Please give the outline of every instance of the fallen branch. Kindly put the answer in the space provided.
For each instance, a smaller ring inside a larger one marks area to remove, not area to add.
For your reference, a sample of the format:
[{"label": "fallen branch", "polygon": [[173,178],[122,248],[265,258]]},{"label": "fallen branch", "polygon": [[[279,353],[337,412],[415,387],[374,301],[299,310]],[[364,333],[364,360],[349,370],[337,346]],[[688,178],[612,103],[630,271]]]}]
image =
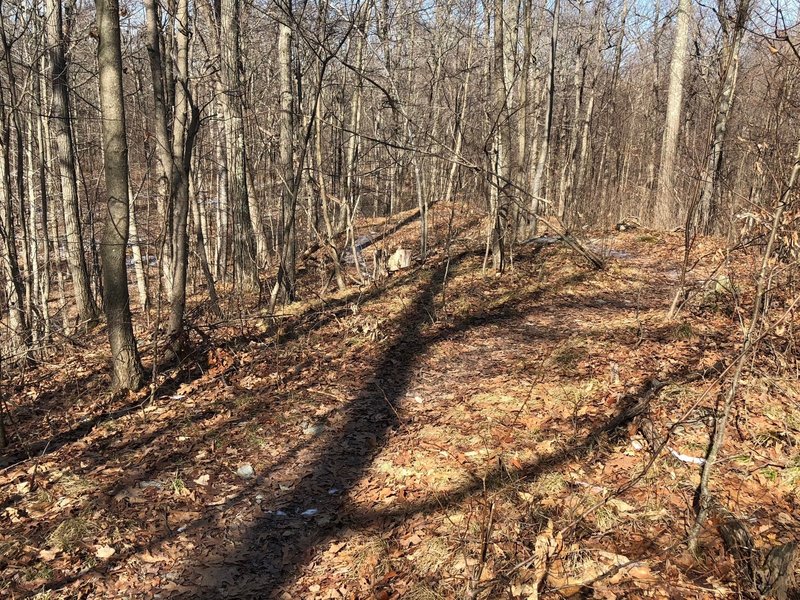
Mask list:
[{"label": "fallen branch", "polygon": [[[595,252],[586,247],[580,240],[570,233],[562,223],[556,219],[552,219],[535,215],[534,218],[555,233],[557,240],[547,237],[535,237],[525,241],[521,244],[535,244],[544,245],[558,241],[562,242],[589,261],[596,269],[603,269],[605,266],[605,262],[602,257]],[[544,240],[545,244],[541,243]]]}]

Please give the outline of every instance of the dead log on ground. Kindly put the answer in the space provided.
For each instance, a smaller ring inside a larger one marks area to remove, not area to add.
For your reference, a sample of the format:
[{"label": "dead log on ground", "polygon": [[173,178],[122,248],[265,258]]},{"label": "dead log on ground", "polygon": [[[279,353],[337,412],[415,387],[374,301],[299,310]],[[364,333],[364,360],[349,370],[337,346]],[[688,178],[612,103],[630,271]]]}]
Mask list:
[{"label": "dead log on ground", "polygon": [[[605,266],[605,261],[601,256],[584,245],[579,239],[569,232],[565,226],[560,221],[537,216],[537,220],[543,224],[554,233],[557,240],[562,242],[589,261],[596,269],[603,269]],[[522,244],[537,243],[536,240],[548,240],[548,243],[554,243],[549,241],[554,238],[539,236],[522,242]]]}]

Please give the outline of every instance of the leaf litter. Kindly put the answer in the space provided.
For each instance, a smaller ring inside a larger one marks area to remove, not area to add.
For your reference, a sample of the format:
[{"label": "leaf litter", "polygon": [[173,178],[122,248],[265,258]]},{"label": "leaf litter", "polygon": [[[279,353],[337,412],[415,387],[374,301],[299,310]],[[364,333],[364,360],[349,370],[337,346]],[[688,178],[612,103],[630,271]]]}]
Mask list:
[{"label": "leaf litter", "polygon": [[[480,258],[468,240],[453,243],[443,304],[441,275],[447,258],[436,253],[423,265],[372,288],[294,306],[277,328],[261,313],[248,319],[244,337],[238,327],[214,327],[193,361],[162,374],[154,401],[144,393],[112,399],[103,391],[107,374],[103,352],[65,357],[57,370],[39,367],[7,399],[26,449],[14,448],[0,474],[2,572],[0,598],[47,593],[49,598],[463,598],[558,598],[589,591],[596,597],[711,598],[737,593],[735,568],[711,527],[703,534],[703,557],[688,556],[682,544],[711,424],[715,384],[711,379],[683,382],[680,374],[703,369],[736,352],[736,315],[698,305],[684,312],[678,325],[665,323],[681,239],[666,234],[658,246],[622,232],[612,236],[615,252],[605,273],[590,271],[563,248],[552,246],[537,254],[522,248],[512,271],[499,278],[480,277]],[[758,545],[792,542],[800,528],[800,413],[797,381],[787,369],[779,376],[760,358],[745,377],[736,433],[728,438],[713,486],[723,503],[753,524]],[[633,427],[598,436],[597,430],[652,378],[672,382],[651,402],[649,415],[658,436],[670,432],[669,447],[650,465],[650,446]],[[406,227],[385,243],[411,244],[416,231]],[[697,403],[690,419],[676,427],[675,420]],[[643,473],[640,482],[614,494]],[[698,269],[713,269],[708,258]]]}]

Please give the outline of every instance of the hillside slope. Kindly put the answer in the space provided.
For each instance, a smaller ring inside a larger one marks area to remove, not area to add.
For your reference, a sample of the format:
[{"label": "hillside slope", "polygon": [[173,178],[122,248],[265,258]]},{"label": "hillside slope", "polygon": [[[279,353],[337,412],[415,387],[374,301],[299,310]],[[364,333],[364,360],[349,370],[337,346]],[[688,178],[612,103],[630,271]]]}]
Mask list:
[{"label": "hillside slope", "polygon": [[[156,393],[109,399],[103,391],[103,345],[40,368],[8,398],[20,440],[2,472],[2,597],[39,594],[40,598],[534,598],[538,579],[542,597],[555,598],[583,592],[598,598],[638,597],[695,598],[736,596],[740,580],[712,522],[702,532],[700,557],[688,556],[684,543],[717,393],[726,384],[719,367],[731,361],[741,341],[726,294],[701,295],[673,323],[665,321],[679,273],[682,250],[679,236],[635,232],[610,234],[591,243],[609,257],[607,269],[596,272],[565,247],[522,247],[512,270],[500,277],[481,276],[482,251],[466,237],[379,284],[292,306],[276,323],[258,311],[234,324],[197,326],[199,354],[165,372]],[[736,417],[712,485],[718,501],[749,525],[759,548],[792,541],[800,530],[800,410],[797,381],[772,355],[754,360],[745,379]],[[716,266],[711,242],[704,242],[691,277],[702,281]],[[387,249],[413,239],[413,224],[385,239]],[[661,440],[670,437],[653,461],[650,436]],[[645,418],[624,413],[644,400]],[[730,278],[746,283],[746,260]]]}]

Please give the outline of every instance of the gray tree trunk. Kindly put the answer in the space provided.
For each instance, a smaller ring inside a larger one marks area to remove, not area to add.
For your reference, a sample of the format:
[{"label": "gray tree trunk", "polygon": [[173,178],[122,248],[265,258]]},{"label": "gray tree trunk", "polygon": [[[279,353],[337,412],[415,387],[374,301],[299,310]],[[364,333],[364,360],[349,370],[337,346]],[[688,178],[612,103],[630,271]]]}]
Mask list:
[{"label": "gray tree trunk", "polygon": [[688,43],[691,6],[691,0],[679,0],[675,38],[670,67],[670,75],[665,124],[663,136],[657,195],[653,212],[653,222],[657,227],[668,228],[673,226],[677,213],[675,190],[675,176],[680,123],[682,108],[683,90]]},{"label": "gray tree trunk", "polygon": [[96,3],[98,33],[99,37],[97,53],[98,61],[106,191],[108,199],[105,227],[100,249],[101,255],[105,311],[112,356],[112,390],[137,389],[142,385],[143,374],[132,326],[127,282],[126,253],[129,224],[129,209],[128,152],[122,79],[122,66],[118,0],[101,0]]},{"label": "gray tree trunk", "polygon": [[[9,325],[8,330],[8,342],[6,350],[6,360],[13,364],[18,363],[26,359],[29,348],[29,330],[24,310],[24,284],[18,260],[16,236],[16,226],[14,219],[10,182],[9,157],[10,131],[6,124],[5,114],[1,116],[4,124],[0,146],[0,211],[2,218],[3,253],[2,258],[5,287],[5,295],[7,299]],[[4,99],[0,94],[0,108]]]},{"label": "gray tree trunk", "polygon": [[47,17],[49,53],[52,91],[50,124],[56,144],[58,170],[63,208],[66,242],[66,257],[72,279],[77,310],[81,321],[91,324],[97,321],[98,310],[91,292],[89,275],[84,253],[78,197],[76,165],[70,118],[68,67],[65,57],[65,45],[61,4],[60,0],[47,0]]},{"label": "gray tree trunk", "polygon": [[295,292],[296,232],[295,221],[296,199],[297,192],[295,184],[294,157],[294,121],[292,111],[293,103],[291,45],[292,30],[287,21],[291,19],[291,14],[281,14],[279,23],[278,52],[279,84],[280,90],[279,112],[280,166],[279,178],[281,189],[281,213],[280,262],[276,284],[272,292],[271,305],[274,306],[277,301],[290,302],[294,300]]},{"label": "gray tree trunk", "polygon": [[750,11],[750,0],[739,0],[733,24],[731,28],[724,13],[719,13],[725,37],[721,54],[722,72],[721,88],[716,99],[715,114],[711,143],[708,159],[703,175],[703,186],[698,209],[697,222],[699,229],[705,233],[710,233],[719,227],[719,206],[721,199],[721,185],[726,136],[729,116],[733,103],[738,77],[740,49]]},{"label": "gray tree trunk", "polygon": [[188,0],[179,0],[177,8],[175,34],[176,53],[174,107],[171,151],[173,166],[170,188],[172,203],[172,212],[169,216],[172,222],[172,237],[167,242],[171,244],[172,268],[172,289],[170,295],[170,311],[167,332],[172,340],[172,349],[175,353],[181,349],[182,343],[183,322],[185,310],[188,261],[188,219],[190,199],[189,197],[191,157],[197,128],[197,114],[191,102],[189,86],[189,21]]},{"label": "gray tree trunk", "polygon": [[[6,361],[13,364],[28,360],[30,348],[30,326],[25,313],[25,284],[19,263],[12,193],[11,172],[11,132],[10,117],[6,112],[7,102],[1,85],[0,87],[0,155],[0,236],[2,236],[3,252],[2,258],[6,301],[8,308],[8,342],[6,356]],[[10,46],[3,26],[0,30],[4,48],[4,60],[9,76],[9,81],[13,87],[10,57]],[[12,106],[16,105],[12,92]],[[18,185],[17,190],[21,192]]]},{"label": "gray tree trunk", "polygon": [[134,271],[137,284],[137,292],[142,310],[146,312],[149,310],[149,299],[143,261],[141,251],[141,244],[139,239],[135,206],[135,195],[129,192],[129,217],[130,243],[133,260]]},{"label": "gray tree trunk", "polygon": [[254,234],[249,212],[246,179],[246,164],[242,102],[243,87],[241,83],[239,70],[241,57],[240,44],[240,0],[220,0],[220,37],[221,81],[224,93],[222,99],[225,110],[225,125],[228,177],[227,181],[228,199],[232,205],[233,231],[234,283],[239,290],[247,292],[256,292],[259,288]]},{"label": "gray tree trunk", "polygon": [[495,153],[493,159],[497,191],[497,200],[491,211],[491,246],[493,267],[496,272],[502,272],[506,265],[506,241],[508,212],[513,186],[512,178],[514,170],[512,166],[512,110],[510,104],[513,76],[513,53],[510,42],[512,37],[512,20],[509,18],[505,0],[495,0],[494,9],[494,45],[493,86],[496,118]]},{"label": "gray tree trunk", "polygon": [[554,0],[553,18],[551,31],[546,108],[544,117],[545,125],[542,131],[537,154],[537,162],[533,177],[531,191],[531,218],[530,227],[531,235],[535,235],[537,224],[536,216],[539,212],[547,162],[549,155],[552,130],[555,89],[555,77],[557,46],[560,14],[560,0]]}]

